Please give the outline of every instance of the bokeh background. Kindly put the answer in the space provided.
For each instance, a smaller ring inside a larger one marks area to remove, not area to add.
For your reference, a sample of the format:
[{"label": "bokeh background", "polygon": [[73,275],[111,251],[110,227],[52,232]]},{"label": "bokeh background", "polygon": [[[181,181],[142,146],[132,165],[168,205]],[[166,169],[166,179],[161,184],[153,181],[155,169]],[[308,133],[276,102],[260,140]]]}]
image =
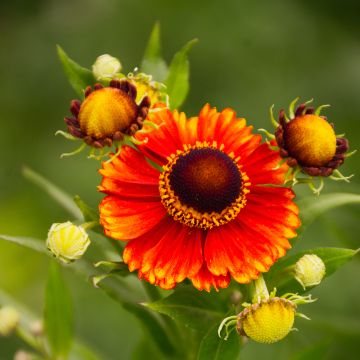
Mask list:
[{"label": "bokeh background", "polygon": [[[188,40],[196,37],[200,40],[191,53],[191,90],[183,110],[194,116],[205,102],[221,108],[231,106],[258,128],[269,127],[268,108],[274,102],[279,110],[298,95],[304,99],[315,98],[315,104],[331,103],[332,107],[325,112],[335,124],[338,133],[347,133],[352,149],[359,148],[360,114],[360,1],[306,0],[221,0],[172,0],[14,0],[0,2],[0,200],[0,233],[32,236],[45,239],[50,224],[68,220],[68,215],[41,191],[22,177],[20,168],[25,164],[42,174],[72,194],[78,194],[95,207],[101,197],[95,189],[101,178],[97,175],[98,162],[86,159],[84,154],[64,160],[58,159],[61,153],[72,149],[73,144],[54,136],[56,129],[64,129],[63,117],[68,114],[69,101],[76,96],[66,80],[56,55],[55,45],[60,44],[71,57],[88,68],[99,54],[108,53],[120,58],[126,70],[130,71],[139,64],[151,29],[156,21],[161,22],[164,56],[167,61]],[[304,309],[313,321],[297,320],[299,331],[277,344],[265,347],[251,342],[244,349],[242,358],[293,359],[314,347],[327,348],[326,355],[312,357],[318,359],[355,359],[358,355],[360,336],[360,265],[359,256],[312,292],[320,300]],[[141,333],[139,325],[134,318],[96,289],[81,282],[75,275],[65,272],[75,304],[77,338],[89,344],[106,359],[129,359]],[[40,316],[43,305],[43,291],[48,269],[48,258],[19,247],[0,241],[0,288]],[[297,249],[328,245],[359,248],[359,206],[348,206],[324,215],[309,228]],[[358,154],[346,162],[342,169],[344,174],[357,173],[351,184],[335,183],[328,185],[325,191],[339,191],[359,193],[360,163]],[[0,360],[10,359],[20,344],[15,338],[0,339]],[[311,195],[308,190],[299,188],[300,195]]]}]

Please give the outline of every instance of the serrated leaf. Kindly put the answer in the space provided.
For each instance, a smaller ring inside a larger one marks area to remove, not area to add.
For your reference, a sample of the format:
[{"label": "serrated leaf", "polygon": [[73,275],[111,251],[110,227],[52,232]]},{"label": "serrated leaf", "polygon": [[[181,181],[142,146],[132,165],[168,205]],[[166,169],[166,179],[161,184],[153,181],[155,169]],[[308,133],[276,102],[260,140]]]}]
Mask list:
[{"label": "serrated leaf", "polygon": [[166,78],[168,70],[166,63],[163,59],[161,55],[160,27],[160,23],[156,23],[151,33],[145,52],[141,65],[141,71],[147,74],[152,75],[154,80],[162,82]]},{"label": "serrated leaf", "polygon": [[[297,292],[300,294],[306,292],[295,279],[291,268],[304,254],[314,254],[320,257],[323,261],[326,267],[326,272],[325,277],[329,276],[353,258],[360,250],[356,250],[339,248],[314,248],[316,249],[306,250],[279,260],[272,268],[268,274],[265,274],[265,278],[268,285],[269,289],[276,287],[280,295],[287,292]],[[308,291],[310,287],[305,290]]]},{"label": "serrated leaf", "polygon": [[298,205],[301,211],[300,211],[302,223],[302,228],[299,230],[302,231],[319,216],[326,212],[341,206],[353,204],[360,204],[360,195],[356,194],[346,193],[333,193],[331,194],[325,194],[315,198],[314,196],[308,197],[299,201]]},{"label": "serrated leaf", "polygon": [[200,293],[192,288],[184,286],[174,291],[174,293],[163,299],[151,303],[143,304],[147,307],[157,312],[167,315],[172,318],[179,321],[185,325],[198,330],[204,331],[216,321],[220,321],[224,314],[223,310],[222,310],[220,301],[216,302],[209,294]]},{"label": "serrated leaf", "polygon": [[57,49],[58,55],[63,67],[64,72],[69,82],[74,89],[81,98],[84,94],[84,89],[89,85],[93,85],[95,81],[92,71],[81,66],[71,59],[59,45],[57,45]]},{"label": "serrated leaf", "polygon": [[25,166],[22,170],[22,173],[25,178],[41,188],[43,190],[76,219],[82,219],[82,215],[80,211],[74,203],[73,199],[66,192],[62,190],[51,182],[30,168]]},{"label": "serrated leaf", "polygon": [[189,68],[188,53],[192,47],[197,41],[197,39],[193,39],[186,44],[179,52],[175,54],[169,68],[169,72],[165,82],[165,84],[167,87],[167,92],[169,96],[170,108],[175,109],[179,108],[185,100],[189,90]]},{"label": "serrated leaf", "polygon": [[72,345],[73,337],[73,318],[72,303],[69,291],[68,290],[62,277],[59,265],[55,262],[51,263],[49,276],[46,287],[45,296],[44,322],[47,336],[51,349],[51,353],[55,359],[66,359]]},{"label": "serrated leaf", "polygon": [[203,338],[201,342],[197,358],[197,360],[235,360],[239,358],[240,350],[240,337],[235,330],[229,337],[228,340],[220,339],[217,332],[219,325],[219,323],[214,324]]}]

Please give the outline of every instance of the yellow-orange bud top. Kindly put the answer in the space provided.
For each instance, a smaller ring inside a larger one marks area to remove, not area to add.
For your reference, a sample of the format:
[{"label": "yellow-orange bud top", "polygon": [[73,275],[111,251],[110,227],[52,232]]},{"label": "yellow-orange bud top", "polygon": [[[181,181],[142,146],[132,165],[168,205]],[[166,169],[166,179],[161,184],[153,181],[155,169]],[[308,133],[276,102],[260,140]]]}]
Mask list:
[{"label": "yellow-orange bud top", "polygon": [[137,106],[134,100],[126,93],[116,88],[110,87],[105,87],[91,93],[84,101],[81,105],[78,117],[80,128],[83,133],[98,139],[113,135],[117,131],[123,131],[129,127],[136,117],[137,113]]},{"label": "yellow-orange bud top", "polygon": [[295,306],[291,301],[282,298],[274,297],[252,305],[244,310],[240,315],[239,319],[238,328],[242,330],[248,337],[257,342],[270,344],[277,342],[286,337],[291,330],[293,326],[295,314]]},{"label": "yellow-orange bud top", "polygon": [[298,116],[287,124],[284,134],[284,141],[290,155],[294,157],[304,165],[309,166],[322,166],[328,163],[334,157],[336,150],[336,135],[331,125],[324,119],[319,116],[312,114],[308,114],[306,115]]}]

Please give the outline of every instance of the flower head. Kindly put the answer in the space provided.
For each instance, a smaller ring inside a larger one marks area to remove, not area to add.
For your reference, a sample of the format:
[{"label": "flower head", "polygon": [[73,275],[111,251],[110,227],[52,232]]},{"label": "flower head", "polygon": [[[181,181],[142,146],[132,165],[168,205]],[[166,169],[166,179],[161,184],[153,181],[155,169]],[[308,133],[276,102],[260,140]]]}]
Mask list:
[{"label": "flower head", "polygon": [[19,312],[18,314],[17,310],[10,306],[5,306],[1,308],[0,309],[0,335],[3,336],[9,336],[17,327],[19,323],[20,319]]},{"label": "flower head", "polygon": [[[144,95],[139,103],[136,102],[137,94],[136,86],[131,82],[125,79],[120,80],[111,80],[109,86],[104,86],[98,83],[92,89],[89,85],[85,91],[85,97],[84,101],[72,100],[70,110],[73,116],[63,118],[67,125],[68,133],[59,130],[56,134],[60,134],[71,140],[84,140],[83,144],[78,149],[71,153],[62,154],[62,156],[71,156],[83,150],[88,145],[92,147],[89,157],[100,159],[110,154],[110,151],[104,153],[104,148],[115,146],[120,150],[123,142],[137,142],[134,136],[138,131],[142,131],[150,106],[150,98]],[[94,155],[98,148],[101,154]]]},{"label": "flower head", "polygon": [[[148,141],[138,146],[139,152],[128,146],[123,147],[120,155],[110,163],[104,163],[100,173],[104,176],[99,190],[107,194],[100,205],[100,220],[106,235],[116,239],[128,241],[122,257],[132,271],[137,270],[139,277],[168,290],[188,277],[197,289],[223,288],[228,286],[231,276],[240,283],[247,283],[269,269],[272,264],[290,248],[288,239],[296,236],[295,230],[300,224],[297,207],[292,200],[295,194],[288,188],[266,186],[270,184],[283,184],[286,165],[274,170],[279,160],[278,153],[271,150],[267,144],[261,144],[261,136],[252,134],[244,119],[238,118],[233,110],[227,109],[220,113],[207,104],[197,117],[186,119],[185,114],[171,111],[165,108],[149,114],[149,120],[156,124],[162,124],[158,129],[146,134]],[[139,140],[143,140],[146,135],[138,134]],[[149,161],[156,165],[151,167]]]},{"label": "flower head", "polygon": [[295,304],[286,299],[276,297],[257,303],[245,308],[238,316],[238,331],[243,333],[254,341],[262,343],[273,343],[279,341],[288,335],[293,326],[295,316],[296,308]]},{"label": "flower head", "polygon": [[65,263],[69,263],[70,262],[81,258],[87,249],[90,244],[90,240],[88,235],[82,226],[77,226],[68,221],[64,223],[54,223],[49,230],[47,239],[46,244],[49,250],[58,258]]},{"label": "flower head", "polygon": [[[280,155],[291,169],[285,181],[291,180],[294,185],[298,182],[308,182],[315,193],[319,193],[323,185],[322,177],[330,177],[335,180],[343,180],[348,181],[349,177],[345,177],[339,172],[338,168],[344,163],[345,158],[352,154],[347,154],[349,147],[348,141],[341,135],[336,135],[333,124],[329,123],[325,116],[320,115],[321,110],[329,105],[320,106],[316,109],[307,106],[311,101],[301,104],[294,110],[295,105],[298,99],[295,99],[290,105],[288,118],[284,110],[281,110],[279,114],[279,123],[274,119],[271,106],[271,116],[272,122],[276,129],[275,136],[262,129],[272,138],[276,139],[277,145],[279,147]],[[312,180],[313,177],[320,177],[320,187],[315,190]],[[306,179],[303,178],[299,181],[295,178],[300,171],[309,177]]]},{"label": "flower head", "polygon": [[314,286],[320,284],[326,272],[326,268],[324,263],[320,257],[314,254],[308,254],[303,256],[296,262],[294,270],[295,274],[295,279],[301,284],[303,288]]},{"label": "flower head", "polygon": [[121,70],[121,65],[120,61],[116,58],[108,54],[105,54],[98,57],[92,67],[93,73],[96,79],[99,80],[103,79],[110,78],[110,79],[117,75]]}]

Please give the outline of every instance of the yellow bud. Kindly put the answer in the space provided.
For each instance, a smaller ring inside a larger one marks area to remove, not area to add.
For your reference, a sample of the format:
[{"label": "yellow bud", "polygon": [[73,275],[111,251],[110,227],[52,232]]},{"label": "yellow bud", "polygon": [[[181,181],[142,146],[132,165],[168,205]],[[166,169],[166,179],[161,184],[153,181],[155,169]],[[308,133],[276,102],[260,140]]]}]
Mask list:
[{"label": "yellow bud", "polygon": [[49,250],[58,258],[64,262],[68,263],[77,259],[81,258],[87,249],[90,243],[89,237],[85,230],[81,226],[77,226],[68,221],[64,223],[56,223],[52,225],[49,231],[47,241],[46,243]]},{"label": "yellow bud", "polygon": [[303,165],[311,167],[323,166],[329,162],[334,157],[336,150],[336,136],[333,128],[328,122],[319,116],[311,114],[297,117],[287,124],[285,132],[285,144],[291,156],[298,160]]},{"label": "yellow bud", "polygon": [[121,71],[122,66],[121,65],[120,61],[116,58],[108,54],[105,54],[98,57],[92,67],[93,73],[96,79],[99,80],[106,78],[112,78]]},{"label": "yellow bud", "polygon": [[15,331],[19,323],[20,319],[18,312],[12,307],[8,306],[6,306],[0,309],[0,335],[3,336],[7,336],[11,335],[12,332]]},{"label": "yellow bud", "polygon": [[321,258],[316,255],[312,254],[307,254],[300,258],[295,265],[295,278],[304,288],[314,286],[319,284],[325,275],[326,270],[325,265]]},{"label": "yellow bud", "polygon": [[295,306],[291,301],[281,298],[275,297],[252,305],[246,308],[239,316],[238,328],[242,330],[248,337],[257,342],[270,344],[282,340],[291,330],[294,322],[295,312]]}]

